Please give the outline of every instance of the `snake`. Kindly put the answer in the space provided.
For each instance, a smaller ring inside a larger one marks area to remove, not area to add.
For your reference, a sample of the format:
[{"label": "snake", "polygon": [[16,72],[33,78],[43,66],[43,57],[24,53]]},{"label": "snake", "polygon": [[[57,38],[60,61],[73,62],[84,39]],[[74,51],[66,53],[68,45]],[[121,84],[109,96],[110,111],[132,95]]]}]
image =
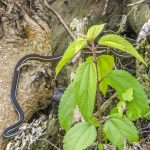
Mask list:
[{"label": "snake", "polygon": [[[29,60],[37,60],[43,62],[47,62],[60,59],[62,56],[63,55],[57,56],[44,56],[37,54],[28,54],[21,58],[17,63],[14,70],[14,74],[11,89],[11,97],[12,103],[14,107],[18,114],[19,118],[18,122],[5,129],[2,135],[7,138],[16,136],[17,135],[21,133],[21,131],[17,129],[23,124],[24,120],[24,113],[21,107],[18,102],[17,97],[17,91],[19,80],[20,73],[20,69],[25,62]],[[66,24],[57,12],[53,9],[51,7],[47,2],[47,0],[44,0],[44,3],[51,12],[57,17],[60,22],[61,23],[72,38],[74,40],[76,39]],[[23,9],[23,8],[16,3],[14,3],[18,6]]]},{"label": "snake", "polygon": [[19,120],[18,121],[18,122],[5,129],[2,135],[6,138],[10,138],[15,136],[21,133],[21,130],[18,130],[21,125],[23,124],[25,116],[24,115],[23,109],[22,108],[19,104],[17,98],[17,92],[19,80],[21,68],[23,64],[29,60],[35,60],[43,62],[48,62],[57,60],[61,58],[62,56],[63,55],[55,56],[44,56],[37,54],[30,54],[23,56],[17,63],[15,67],[14,72],[11,88],[11,101],[18,115]]}]

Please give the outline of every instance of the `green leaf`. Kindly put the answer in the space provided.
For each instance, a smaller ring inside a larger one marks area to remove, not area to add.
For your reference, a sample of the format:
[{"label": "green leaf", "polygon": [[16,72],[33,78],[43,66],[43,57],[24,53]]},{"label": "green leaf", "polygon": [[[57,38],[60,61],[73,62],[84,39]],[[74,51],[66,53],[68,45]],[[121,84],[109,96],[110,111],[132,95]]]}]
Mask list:
[{"label": "green leaf", "polygon": [[133,88],[128,88],[130,89],[127,89],[125,93],[122,94],[122,97],[124,101],[129,101],[129,102],[133,100]]},{"label": "green leaf", "polygon": [[64,142],[63,149],[66,150],[81,150],[85,149],[89,146],[95,141],[97,134],[97,133],[96,129],[94,125],[91,125],[86,122],[82,122],[77,124],[68,131],[65,136],[64,139],[63,144]]},{"label": "green leaf", "polygon": [[68,88],[67,88],[62,96],[61,100],[60,101],[58,113],[58,116],[61,127],[63,127],[66,131],[71,128],[73,117],[73,113],[75,105],[74,103],[75,99],[73,89],[73,83],[69,85]]},{"label": "green leaf", "polygon": [[[138,107],[137,106],[135,102],[133,103],[129,103],[127,106],[127,110],[126,115],[127,115],[129,119],[134,120],[135,120],[140,117],[141,117],[141,109]],[[134,111],[134,112],[133,113],[133,111]]]},{"label": "green leaf", "polygon": [[108,87],[108,83],[107,76],[108,72],[112,70],[114,63],[114,58],[112,56],[108,55],[102,55],[98,57],[98,63],[97,61],[98,67],[98,77],[99,81],[101,81],[99,86],[100,90],[103,94],[104,95],[106,95],[106,92]]},{"label": "green leaf", "polygon": [[115,107],[111,109],[110,114],[111,115],[117,113],[118,113],[118,109],[119,108]]},{"label": "green leaf", "polygon": [[92,119],[88,120],[88,123],[97,127],[99,127],[100,124],[99,123],[98,119],[94,117]]},{"label": "green leaf", "polygon": [[96,91],[97,75],[96,71],[96,67],[94,63],[92,62],[84,62],[78,67],[77,72],[75,76],[74,83],[74,93],[76,97],[76,104],[78,105],[79,109],[83,116],[85,120],[89,120],[91,118],[94,108],[95,99]]},{"label": "green leaf", "polygon": [[133,142],[137,142],[139,138],[138,135],[136,128],[134,125],[127,117],[123,116],[123,118],[120,117],[119,114],[114,114],[109,116],[111,117],[105,122],[104,127],[104,133],[107,139],[109,139],[110,142],[114,145],[121,149],[123,149],[124,143],[125,140],[127,139],[130,143]]},{"label": "green leaf", "polygon": [[86,58],[86,62],[90,62],[94,60],[94,57],[92,56],[90,56]]},{"label": "green leaf", "polygon": [[87,40],[92,43],[93,41],[94,43],[94,41],[97,37],[102,31],[105,25],[106,24],[103,24],[99,25],[95,25],[91,27],[88,31],[87,36]]},{"label": "green leaf", "polygon": [[149,109],[148,114],[147,112],[144,116],[145,119],[150,120],[150,111]]},{"label": "green leaf", "polygon": [[104,150],[104,145],[103,144],[99,144],[98,146],[98,150]]},{"label": "green leaf", "polygon": [[118,112],[121,118],[123,116],[123,112],[126,110],[126,103],[123,101],[121,101],[117,104]]},{"label": "green leaf", "polygon": [[[119,99],[123,101],[123,99],[122,94],[126,92],[128,89],[132,88],[133,90],[133,100],[129,102],[127,100],[126,104],[127,110],[127,117],[128,115],[129,119],[134,120],[138,118],[139,116],[139,112],[141,116],[145,115],[148,110],[148,99],[145,93],[143,88],[140,84],[132,75],[125,71],[121,70],[116,70],[118,71],[112,71],[108,73],[108,81],[109,85],[115,89],[116,90],[119,97]],[[136,108],[136,112],[135,110]],[[140,109],[140,112],[139,111]],[[132,117],[133,116],[135,117]]]},{"label": "green leaf", "polygon": [[147,66],[146,62],[144,60],[133,46],[128,41],[121,37],[117,35],[113,34],[108,34],[104,36],[99,40],[98,44],[99,43],[101,45],[110,46],[110,47],[118,49],[126,52],[132,55],[138,59],[142,62]]},{"label": "green leaf", "polygon": [[70,61],[75,55],[75,54],[85,47],[87,44],[87,40],[83,38],[78,38],[78,39],[71,43],[65,52],[62,58],[59,62],[56,68],[55,73],[56,71],[56,77],[60,71],[64,66],[64,65]]}]

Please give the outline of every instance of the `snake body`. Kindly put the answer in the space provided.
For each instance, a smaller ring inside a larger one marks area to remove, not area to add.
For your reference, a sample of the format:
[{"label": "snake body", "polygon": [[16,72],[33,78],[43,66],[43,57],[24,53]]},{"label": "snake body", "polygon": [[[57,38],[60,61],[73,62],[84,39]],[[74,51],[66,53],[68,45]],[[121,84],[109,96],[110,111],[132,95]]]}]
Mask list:
[{"label": "snake body", "polygon": [[17,63],[14,70],[14,74],[11,88],[11,97],[12,103],[14,107],[18,114],[19,118],[18,122],[13,125],[12,125],[4,130],[3,135],[5,137],[10,138],[8,137],[13,137],[19,134],[22,131],[18,131],[18,129],[22,124],[24,121],[24,113],[21,107],[18,102],[17,97],[17,90],[18,86],[21,67],[26,61],[31,60],[37,60],[43,62],[48,62],[60,59],[63,56],[44,56],[36,54],[30,54],[28,55],[27,55],[21,58]]}]

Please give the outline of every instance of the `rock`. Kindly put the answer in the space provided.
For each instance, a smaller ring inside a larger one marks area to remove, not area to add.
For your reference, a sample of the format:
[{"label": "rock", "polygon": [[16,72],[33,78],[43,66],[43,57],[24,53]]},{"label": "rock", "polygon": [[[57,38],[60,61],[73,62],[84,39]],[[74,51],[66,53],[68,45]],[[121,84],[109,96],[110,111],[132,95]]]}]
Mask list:
[{"label": "rock", "polygon": [[[18,117],[11,103],[10,94],[11,83],[13,74],[14,68],[18,60],[23,56],[30,53],[38,53],[42,55],[48,55],[51,51],[50,41],[51,31],[49,27],[49,32],[44,30],[40,27],[30,18],[25,17],[23,21],[24,23],[24,28],[26,32],[26,39],[23,39],[18,36],[16,29],[12,21],[5,19],[4,24],[5,35],[3,37],[0,41],[0,80],[0,119],[0,135],[2,135],[3,130],[13,124],[17,122]],[[42,107],[46,107],[49,103],[50,99],[49,99],[52,95],[53,90],[54,86],[52,81],[53,79],[52,74],[50,74],[50,65],[44,64],[40,62],[34,61],[30,61],[30,64],[28,61],[22,68],[18,90],[18,100],[24,111],[25,115],[25,119],[28,120],[38,109]],[[0,149],[3,150],[6,143],[2,136],[0,138]]]},{"label": "rock", "polygon": [[[128,10],[128,13],[130,13],[129,17],[129,21],[131,26],[134,31],[138,34],[145,22],[146,23],[150,18],[150,9],[149,4],[145,2],[146,3],[141,3],[137,5],[130,6]],[[134,3],[139,2],[139,0],[130,0],[130,3]]]}]

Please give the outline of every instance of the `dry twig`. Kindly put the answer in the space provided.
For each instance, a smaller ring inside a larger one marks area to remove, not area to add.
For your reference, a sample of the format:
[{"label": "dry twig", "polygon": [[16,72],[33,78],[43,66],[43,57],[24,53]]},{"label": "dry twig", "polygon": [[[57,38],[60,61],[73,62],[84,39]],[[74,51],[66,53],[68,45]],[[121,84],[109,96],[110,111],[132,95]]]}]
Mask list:
[{"label": "dry twig", "polygon": [[44,141],[48,143],[52,146],[58,150],[61,150],[59,148],[49,141],[45,139],[37,139],[40,140]]},{"label": "dry twig", "polygon": [[47,2],[48,1],[44,0],[44,3],[49,10],[56,16],[64,27],[71,36],[74,41],[76,39],[74,35],[72,33],[69,28],[59,14],[53,9],[51,7]]},{"label": "dry twig", "polygon": [[138,5],[142,3],[148,1],[146,0],[140,0],[140,1],[130,4],[127,5],[127,7],[132,7],[130,6]]},{"label": "dry twig", "polygon": [[109,0],[106,0],[104,8],[102,15],[103,16],[105,16],[106,12],[108,6]]}]

